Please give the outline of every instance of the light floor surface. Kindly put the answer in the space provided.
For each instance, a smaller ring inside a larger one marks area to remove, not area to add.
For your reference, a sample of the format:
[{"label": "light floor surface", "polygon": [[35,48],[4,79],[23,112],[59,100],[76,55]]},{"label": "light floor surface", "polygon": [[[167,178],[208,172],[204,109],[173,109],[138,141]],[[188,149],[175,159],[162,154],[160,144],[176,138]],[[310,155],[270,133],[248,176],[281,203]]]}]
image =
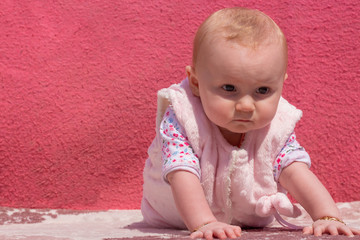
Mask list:
[{"label": "light floor surface", "polygon": [[[189,239],[189,232],[185,231],[168,229],[159,229],[151,228],[142,221],[142,216],[140,210],[118,210],[96,211],[63,210],[45,209],[17,209],[4,207],[0,207],[0,239],[3,240],[87,240],[119,240],[130,239],[137,240],[148,239],[152,240],[157,239]],[[344,236],[333,236],[325,235],[318,237],[303,235],[301,231],[289,230],[282,227],[275,221],[269,227],[260,229],[243,229],[242,236],[238,239],[303,239],[349,239]],[[350,226],[355,228],[360,229],[360,201],[355,202],[341,203],[337,203],[345,222]],[[296,225],[305,226],[311,224],[311,219],[302,209],[303,213],[299,218],[291,219],[287,218],[287,220]],[[350,239],[360,239],[359,235]]]}]

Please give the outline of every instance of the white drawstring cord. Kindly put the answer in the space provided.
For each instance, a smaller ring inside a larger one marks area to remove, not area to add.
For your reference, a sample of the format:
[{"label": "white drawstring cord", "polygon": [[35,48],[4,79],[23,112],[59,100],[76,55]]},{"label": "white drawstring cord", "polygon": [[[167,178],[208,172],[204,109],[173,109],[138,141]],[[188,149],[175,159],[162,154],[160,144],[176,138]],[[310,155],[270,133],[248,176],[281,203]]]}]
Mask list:
[{"label": "white drawstring cord", "polygon": [[294,230],[298,230],[303,229],[303,227],[292,224],[288,222],[281,217],[277,211],[275,211],[274,215],[276,220],[277,220],[279,224],[287,228],[294,229]]}]

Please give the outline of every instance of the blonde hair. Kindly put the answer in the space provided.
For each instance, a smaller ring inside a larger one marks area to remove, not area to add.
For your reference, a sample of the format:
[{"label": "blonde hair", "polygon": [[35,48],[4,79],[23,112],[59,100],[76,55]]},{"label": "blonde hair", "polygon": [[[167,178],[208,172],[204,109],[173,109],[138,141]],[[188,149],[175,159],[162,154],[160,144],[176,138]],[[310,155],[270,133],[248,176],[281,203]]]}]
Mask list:
[{"label": "blonde hair", "polygon": [[261,44],[279,41],[284,47],[284,52],[287,58],[287,46],[286,39],[283,33],[276,23],[268,16],[260,11],[246,8],[234,7],[236,8],[227,8],[219,10],[208,17],[200,26],[195,36],[193,46],[193,50],[192,63],[194,68],[195,66],[200,48],[205,39],[209,38],[209,40],[219,39],[224,39],[230,41],[234,41],[243,46],[255,49]]}]

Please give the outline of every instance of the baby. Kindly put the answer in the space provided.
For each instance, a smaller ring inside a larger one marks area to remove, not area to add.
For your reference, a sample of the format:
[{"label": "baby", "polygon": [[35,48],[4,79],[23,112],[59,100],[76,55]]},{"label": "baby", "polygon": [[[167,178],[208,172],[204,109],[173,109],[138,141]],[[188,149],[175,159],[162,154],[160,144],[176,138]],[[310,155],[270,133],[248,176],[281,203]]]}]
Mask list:
[{"label": "baby", "polygon": [[360,234],[358,230],[350,228],[343,223],[338,210],[330,194],[310,170],[310,157],[297,141],[294,131],[295,126],[303,113],[281,97],[284,82],[287,77],[287,43],[282,31],[269,17],[260,11],[241,8],[229,8],[215,12],[199,27],[194,42],[192,66],[186,67],[187,78],[180,83],[158,92],[158,107],[156,123],[156,136],[148,151],[149,157],[145,164],[142,209],[142,213],[146,222],[155,227],[186,228],[191,232],[191,238],[222,239],[240,237],[242,226],[262,227],[272,222],[275,217],[282,225],[294,228],[298,227],[283,220],[280,215],[297,217],[300,212],[289,200],[286,195],[287,191],[305,208],[315,222],[311,225],[304,228],[303,232],[307,234],[321,235],[326,232],[333,235],[342,234],[349,236]]}]

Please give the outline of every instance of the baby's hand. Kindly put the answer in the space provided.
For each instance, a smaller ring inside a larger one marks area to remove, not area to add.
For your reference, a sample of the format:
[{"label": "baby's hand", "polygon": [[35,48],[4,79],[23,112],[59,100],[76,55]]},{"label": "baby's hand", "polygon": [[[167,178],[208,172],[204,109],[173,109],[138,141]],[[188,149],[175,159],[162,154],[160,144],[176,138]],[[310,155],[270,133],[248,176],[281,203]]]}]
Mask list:
[{"label": "baby's hand", "polygon": [[190,237],[194,239],[195,238],[204,238],[207,240],[213,240],[214,238],[215,237],[219,239],[225,239],[227,238],[234,239],[241,236],[241,229],[239,226],[235,226],[220,222],[216,221],[208,224],[200,228],[196,231],[191,234]]},{"label": "baby's hand", "polygon": [[324,233],[327,233],[331,235],[344,235],[349,236],[360,235],[360,230],[355,229],[349,227],[343,223],[337,221],[323,220],[318,220],[314,222],[312,226],[305,227],[303,230],[304,235],[305,234],[312,234],[316,236],[320,236]]}]

